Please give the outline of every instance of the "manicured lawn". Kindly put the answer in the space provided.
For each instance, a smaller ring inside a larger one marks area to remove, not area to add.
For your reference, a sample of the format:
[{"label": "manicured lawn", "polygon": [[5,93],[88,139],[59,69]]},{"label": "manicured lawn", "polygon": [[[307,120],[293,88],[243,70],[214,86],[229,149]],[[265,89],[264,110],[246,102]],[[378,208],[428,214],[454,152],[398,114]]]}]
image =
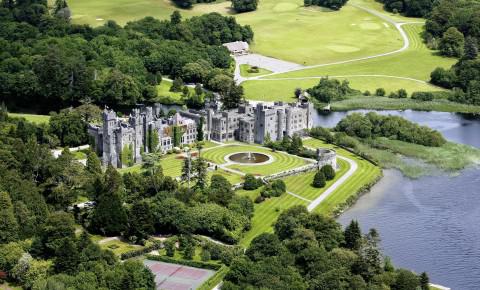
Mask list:
[{"label": "manicured lawn", "polygon": [[[157,91],[158,95],[157,100],[162,103],[169,104],[183,104],[183,96],[182,92],[171,92],[170,89],[172,85],[172,81],[165,79],[163,79],[160,84],[160,85],[157,86]],[[191,93],[195,92],[193,88],[190,87],[188,88],[190,92]]]},{"label": "manicured lawn", "polygon": [[[409,24],[403,26],[410,40],[410,46],[406,51],[399,53],[387,56],[349,63],[320,67],[270,76],[266,76],[265,79],[278,78],[284,78],[333,76],[344,77],[350,80],[353,88],[374,90],[379,87],[383,87],[389,90],[396,89],[400,86],[395,84],[398,80],[385,77],[359,76],[360,75],[377,75],[403,77],[411,78],[423,81],[429,81],[431,71],[437,67],[443,67],[448,68],[457,60],[438,56],[436,52],[428,49],[423,42],[421,38],[423,24]],[[440,90],[432,86],[428,89],[427,85],[413,81],[404,80],[407,82],[400,85],[410,92],[423,88],[430,90]],[[286,91],[293,92],[294,88],[301,84],[291,82],[288,90],[284,85]],[[249,95],[247,85],[247,96]],[[280,84],[286,80],[281,80]]]},{"label": "manicured lawn", "polygon": [[272,72],[266,69],[260,68],[258,68],[258,72],[250,72],[247,70],[251,69],[251,66],[247,64],[243,64],[241,65],[240,66],[240,72],[241,76],[246,77],[251,77],[263,75],[267,74],[272,73]]},{"label": "manicured lawn", "polygon": [[297,175],[290,176],[283,179],[286,182],[287,190],[303,197],[307,199],[312,200],[316,198],[322,194],[328,187],[346,173],[350,167],[349,163],[341,159],[337,159],[337,162],[340,168],[336,173],[336,175],[334,179],[327,182],[326,186],[322,188],[316,188],[311,185],[313,181],[316,171],[312,171],[305,173]]},{"label": "manicured lawn", "polygon": [[358,167],[354,174],[347,181],[337,188],[337,190],[322,202],[314,211],[326,214],[331,214],[337,206],[344,202],[352,195],[356,193],[364,186],[370,183],[376,179],[381,175],[381,169],[378,167],[352,153],[336,146],[329,144],[317,139],[310,139],[304,140],[304,145],[310,147],[326,147],[335,149],[337,153],[353,160],[357,162]]},{"label": "manicured lawn", "polygon": [[210,180],[212,175],[216,174],[224,176],[232,185],[242,182],[243,182],[243,176],[230,172],[224,170],[219,168],[219,169],[213,171],[209,171],[208,174],[208,179]]},{"label": "manicured lawn", "polygon": [[12,117],[16,117],[25,118],[27,121],[39,124],[42,123],[48,123],[50,118],[50,116],[46,115],[27,114],[19,113],[8,113],[8,115]]},{"label": "manicured lawn", "polygon": [[[398,32],[394,27],[383,20],[348,4],[339,11],[334,11],[313,7],[303,7],[303,0],[287,0],[280,2],[273,0],[264,0],[259,2],[258,10],[249,13],[235,14],[237,21],[243,25],[250,25],[255,33],[255,38],[250,50],[269,56],[302,64],[313,64],[337,61],[372,55],[395,50],[402,46],[401,38]],[[126,0],[70,0],[69,5],[72,10],[72,15],[74,23],[87,23],[95,26],[104,24],[106,19],[112,19],[120,24],[124,24],[130,20],[140,19],[146,16],[151,16],[162,19],[169,19],[170,14],[176,9],[180,10],[183,16],[187,17],[212,12],[217,12],[227,15],[232,15],[229,1],[219,2],[208,4],[195,4],[193,8],[188,10],[181,10],[176,7],[168,0],[163,1],[143,0],[136,1]]]},{"label": "manicured lawn", "polygon": [[[356,161],[358,165],[357,171],[331,195],[320,204],[314,211],[330,215],[337,206],[347,200],[351,195],[355,194],[365,185],[376,179],[381,173],[381,169],[345,150],[316,139],[304,140],[304,146],[334,148],[339,155],[347,157]],[[303,205],[307,206],[308,202],[288,194],[285,194],[280,197],[269,199],[259,204],[255,204],[255,212],[252,221],[252,229],[246,233],[240,244],[245,247],[251,242],[253,238],[262,233],[272,231],[272,225],[276,220],[282,211],[295,205]],[[297,194],[312,197],[318,196],[316,192],[311,191],[309,188],[310,179],[304,178],[303,183],[299,181],[295,182],[297,178],[287,179],[287,185],[291,191]],[[253,191],[238,190],[237,194],[244,196],[248,196],[253,199],[260,193],[261,189]],[[347,165],[337,159],[342,168],[339,173],[339,178],[343,170],[348,171]],[[305,192],[301,192],[300,188],[305,188]],[[291,190],[296,187],[300,191]]]},{"label": "manicured lawn", "polygon": [[[242,83],[245,93],[247,99],[266,101],[283,101],[290,102],[295,101],[294,94],[296,88],[308,89],[319,83],[319,78],[311,78],[309,79],[299,79],[269,80],[267,79],[247,81]],[[409,94],[416,91],[442,91],[443,89],[427,83],[415,81],[385,77],[365,77],[351,76],[346,78],[340,77],[334,77],[340,80],[348,79],[351,87],[362,92],[369,90],[373,93],[377,87],[384,87],[388,95],[392,91],[396,91],[401,88],[406,88]],[[360,102],[364,101],[361,98]],[[349,100],[356,100],[353,98]]]},{"label": "manicured lawn", "polygon": [[237,144],[233,144],[231,145],[225,146],[204,152],[202,156],[206,159],[214,163],[221,164],[225,163],[225,156],[232,153],[239,152],[255,152],[268,154],[275,159],[273,163],[262,165],[238,165],[238,164],[227,166],[230,168],[246,173],[250,173],[256,175],[268,175],[302,166],[308,164],[307,161],[297,157],[278,152],[273,152],[269,149],[261,146]]},{"label": "manicured lawn", "polygon": [[272,232],[273,230],[272,225],[277,219],[281,212],[293,206],[298,205],[302,205],[306,206],[309,204],[307,202],[285,193],[281,196],[276,198],[272,198],[265,201],[259,204],[255,204],[254,211],[254,215],[252,219],[252,226],[250,231],[248,231],[240,242],[240,246],[241,245],[246,247],[254,238],[262,233],[267,232]]},{"label": "manicured lawn", "polygon": [[[176,154],[167,154],[169,155],[165,155],[160,161],[161,166],[162,165],[164,175],[168,176],[177,177],[181,175],[181,170],[183,163],[183,157],[180,156]],[[143,169],[141,164],[137,164],[131,167],[119,169],[120,174],[121,173],[134,172],[139,172]]]}]

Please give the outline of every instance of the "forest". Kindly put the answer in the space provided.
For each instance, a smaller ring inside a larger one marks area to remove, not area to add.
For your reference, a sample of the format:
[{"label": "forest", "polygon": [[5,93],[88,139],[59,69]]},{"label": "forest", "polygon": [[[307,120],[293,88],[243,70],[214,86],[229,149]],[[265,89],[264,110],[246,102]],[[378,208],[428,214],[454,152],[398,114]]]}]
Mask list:
[{"label": "forest", "polygon": [[72,24],[64,7],[68,7],[65,1],[57,1],[54,10],[47,9],[47,0],[17,1],[4,0],[0,6],[0,44],[3,48],[0,57],[0,89],[3,101],[12,109],[21,108],[46,113],[69,106],[85,103],[106,104],[111,106],[132,105],[141,102],[154,102],[157,96],[156,86],[164,75],[173,78],[182,78],[186,81],[199,82],[212,91],[220,92],[227,101],[231,98],[239,100],[243,94],[243,90],[235,85],[230,68],[233,60],[222,43],[239,40],[250,42],[253,38],[251,27],[238,25],[233,17],[224,17],[217,13],[208,14],[183,20],[179,12],[175,11],[169,20],[162,21],[149,17],[128,23],[124,28],[109,20],[104,26],[93,28],[87,25]]}]

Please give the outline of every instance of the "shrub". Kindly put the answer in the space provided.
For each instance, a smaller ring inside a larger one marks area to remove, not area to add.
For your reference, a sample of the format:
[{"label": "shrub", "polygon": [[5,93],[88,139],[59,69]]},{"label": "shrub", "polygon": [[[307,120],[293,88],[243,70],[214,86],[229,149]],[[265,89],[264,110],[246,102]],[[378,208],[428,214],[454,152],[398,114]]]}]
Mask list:
[{"label": "shrub", "polygon": [[366,96],[371,96],[371,92],[369,90],[365,90],[367,91],[364,91],[363,95]]},{"label": "shrub", "polygon": [[175,253],[175,240],[172,238],[168,239],[164,242],[165,249],[166,251],[166,255],[170,257],[173,257]]},{"label": "shrub", "polygon": [[320,170],[324,175],[326,180],[333,180],[335,177],[336,173],[334,169],[330,164],[325,164]]},{"label": "shrub", "polygon": [[257,179],[254,175],[250,174],[246,174],[245,176],[245,180],[243,185],[243,189],[248,190],[254,190],[260,187],[262,184],[261,180]]},{"label": "shrub", "polygon": [[413,99],[423,101],[432,101],[434,98],[434,94],[430,92],[413,92],[411,98]]},{"label": "shrub", "polygon": [[206,248],[202,249],[201,256],[201,260],[205,262],[209,261],[211,258],[210,252],[206,249],[204,249]]},{"label": "shrub", "polygon": [[375,95],[378,96],[385,96],[386,94],[386,92],[384,88],[377,88],[375,92]]},{"label": "shrub", "polygon": [[323,172],[319,170],[319,171],[316,172],[313,181],[312,186],[316,188],[323,188],[326,184],[326,182],[325,177]]},{"label": "shrub", "polygon": [[178,259],[173,258],[165,256],[149,255],[147,255],[147,259],[169,263],[179,264],[192,267],[199,268],[214,270],[216,271],[216,270],[220,269],[222,265],[214,263],[208,262],[190,260]]}]

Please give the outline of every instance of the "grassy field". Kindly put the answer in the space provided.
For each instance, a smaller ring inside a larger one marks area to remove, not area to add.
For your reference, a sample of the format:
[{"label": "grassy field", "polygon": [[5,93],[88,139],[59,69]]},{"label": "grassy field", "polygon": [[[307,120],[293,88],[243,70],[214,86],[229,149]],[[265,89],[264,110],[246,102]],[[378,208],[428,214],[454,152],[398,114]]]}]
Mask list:
[{"label": "grassy field", "polygon": [[[394,27],[381,19],[352,6],[348,5],[338,11],[334,11],[312,7],[303,7],[303,0],[287,0],[280,2],[273,0],[264,0],[259,2],[258,10],[252,12],[235,15],[238,22],[244,25],[249,24],[255,33],[255,38],[250,50],[266,55],[303,64],[312,64],[337,61],[376,54],[395,50],[402,46],[401,37]],[[177,8],[168,0],[142,0],[138,1],[124,0],[72,0],[68,2],[72,10],[72,15],[74,23],[87,23],[94,26],[102,25],[108,19],[112,19],[120,24],[124,24],[130,20],[151,16],[162,19],[168,19],[171,13]],[[222,1],[209,4],[197,4],[190,10],[180,10],[185,18],[210,12],[217,12],[227,15],[232,15],[229,1]]]},{"label": "grassy field", "polygon": [[337,154],[351,159],[357,162],[358,167],[355,173],[347,181],[337,188],[334,194],[331,195],[322,202],[314,211],[329,215],[334,211],[337,206],[343,203],[351,196],[356,193],[366,185],[371,183],[377,179],[381,174],[381,169],[378,167],[352,153],[336,146],[329,144],[317,139],[308,139],[303,142],[306,147],[319,147],[332,148],[336,150]]},{"label": "grassy field", "polygon": [[39,124],[43,123],[47,123],[49,122],[50,116],[46,115],[27,114],[20,113],[8,113],[9,116],[14,117],[24,118],[28,121]]},{"label": "grassy field", "polygon": [[311,185],[312,181],[313,183],[314,176],[316,172],[314,171],[309,172],[297,175],[290,176],[283,179],[285,181],[288,191],[292,192],[307,199],[312,200],[316,198],[322,194],[329,186],[335,182],[348,171],[350,167],[348,162],[347,162],[338,158],[337,162],[340,168],[337,172],[335,177],[333,180],[327,181],[326,186],[322,188],[316,188]]},{"label": "grassy field", "polygon": [[272,73],[272,72],[266,69],[260,68],[258,68],[258,72],[251,73],[251,72],[247,71],[253,67],[247,64],[241,64],[240,67],[240,75],[244,77],[251,77],[269,74]]},{"label": "grassy field", "polygon": [[[283,101],[290,102],[295,100],[294,95],[295,88],[307,89],[319,83],[319,78],[309,78],[307,79],[296,79],[270,80],[266,79],[258,80],[251,80],[242,83],[245,91],[246,99],[268,101]],[[362,91],[369,90],[373,93],[377,87],[381,87],[385,88],[387,92],[396,91],[401,88],[406,88],[409,93],[416,91],[441,91],[443,89],[421,81],[415,81],[386,77],[365,77],[352,76],[348,77],[334,77],[337,79],[342,80],[346,79],[350,82],[350,86],[355,89]],[[364,101],[361,98],[360,102]]]},{"label": "grassy field", "polygon": [[362,97],[355,97],[340,101],[334,102],[331,105],[331,109],[335,111],[344,111],[357,109],[400,110],[404,110],[408,109],[428,111],[457,112],[462,113],[480,113],[480,106],[456,103],[443,99],[437,99],[425,102],[412,99],[395,99],[384,97]]},{"label": "grassy field", "polygon": [[[320,204],[314,211],[330,215],[338,205],[344,202],[351,196],[356,193],[365,185],[370,183],[376,179],[381,175],[381,169],[345,150],[331,145],[315,139],[309,139],[304,141],[304,146],[315,147],[323,147],[334,148],[339,155],[347,157],[356,161],[358,165],[357,171],[331,195]],[[300,199],[288,194],[285,194],[280,197],[269,199],[259,204],[255,204],[255,212],[252,221],[252,229],[246,233],[240,244],[246,247],[254,237],[264,232],[271,232],[273,224],[283,210],[295,205],[303,205],[307,206],[308,202]],[[311,179],[292,177],[287,177],[286,181],[288,189],[297,194],[311,198],[321,193],[310,189],[309,183]],[[261,188],[253,191],[238,190],[237,194],[250,197],[252,200],[260,194]],[[337,179],[348,170],[348,163],[338,160],[341,167]]]},{"label": "grassy field", "polygon": [[[441,90],[438,88],[418,81],[428,81],[432,70],[437,67],[443,67],[448,68],[457,60],[438,56],[436,52],[428,49],[423,42],[420,35],[422,31],[423,24],[409,24],[403,26],[410,40],[410,46],[406,51],[392,55],[354,62],[308,69],[265,77],[265,79],[286,78],[296,78],[330,76],[334,76],[348,79],[351,83],[353,88],[363,90],[368,89],[372,91],[379,87],[383,87],[388,91],[396,90],[400,87],[406,88],[410,92],[417,90],[426,90],[430,91]],[[284,80],[279,80],[278,83],[287,83],[282,85],[282,91],[290,93],[298,86],[309,86],[316,81],[307,80],[305,85],[298,80],[294,80],[288,83]],[[247,97],[255,94],[262,95],[262,85],[253,85],[245,83]],[[411,78],[416,80],[409,80],[393,79],[387,76]],[[272,88],[273,84],[266,86],[266,92]],[[248,92],[252,90],[255,92]]]},{"label": "grassy field", "polygon": [[250,173],[256,175],[267,175],[291,169],[307,164],[307,161],[297,157],[278,152],[273,152],[267,148],[254,145],[233,144],[221,147],[214,150],[210,150],[203,153],[202,156],[206,159],[217,164],[225,164],[225,156],[232,153],[239,152],[246,152],[244,151],[263,153],[270,155],[275,159],[273,163],[262,165],[236,165],[238,164],[227,166],[230,168],[246,173]]},{"label": "grassy field", "polygon": [[[160,160],[160,164],[162,165],[164,175],[168,176],[177,177],[181,175],[181,170],[183,162],[183,158],[180,156],[176,154],[168,154],[170,155],[166,155]],[[134,172],[139,172],[143,169],[141,164],[137,164],[135,165],[130,167],[119,169],[120,174],[121,173]]]}]

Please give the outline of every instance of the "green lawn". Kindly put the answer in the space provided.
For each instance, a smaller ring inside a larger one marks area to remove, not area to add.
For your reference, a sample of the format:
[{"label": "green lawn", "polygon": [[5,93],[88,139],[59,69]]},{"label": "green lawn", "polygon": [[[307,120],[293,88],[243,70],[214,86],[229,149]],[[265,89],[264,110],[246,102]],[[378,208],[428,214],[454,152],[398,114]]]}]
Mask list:
[{"label": "green lawn", "polygon": [[[183,163],[183,157],[180,156],[176,154],[170,154],[163,156],[160,161],[160,163],[162,166],[164,175],[168,176],[177,177],[181,175],[181,170]],[[135,165],[130,167],[119,169],[120,174],[121,173],[134,172],[139,172],[143,169],[141,164],[137,164]]]},{"label": "green lawn", "polygon": [[[243,25],[250,25],[255,33],[255,38],[250,50],[269,56],[302,64],[313,64],[338,61],[392,51],[402,46],[401,37],[395,28],[381,19],[350,5],[345,6],[339,11],[333,11],[316,7],[303,7],[303,0],[285,0],[281,2],[273,0],[261,0],[257,10],[249,13],[235,14],[237,21]],[[130,20],[151,16],[162,19],[169,19],[170,14],[177,8],[168,0],[155,1],[151,0],[141,0],[137,1],[125,0],[70,0],[69,5],[72,11],[73,23],[87,23],[95,26],[103,24],[108,19],[112,19],[120,24],[124,24]],[[232,15],[229,1],[222,1],[209,4],[195,4],[193,8],[188,10],[181,10],[183,16],[188,17],[210,12],[217,12],[227,15]]]},{"label": "green lawn", "polygon": [[[157,101],[167,104],[183,104],[183,96],[182,92],[171,92],[170,89],[172,85],[172,81],[165,79],[163,79],[160,84],[160,85],[157,86],[157,92],[158,94]],[[189,89],[190,93],[191,93],[195,92],[193,88],[189,87]]]},{"label": "green lawn", "polygon": [[243,176],[230,172],[226,171],[222,169],[216,169],[218,170],[208,172],[208,180],[210,180],[212,175],[215,174],[221,175],[225,177],[232,185],[242,182],[243,182]]},{"label": "green lawn", "polygon": [[240,75],[244,77],[251,77],[263,75],[268,74],[273,72],[266,69],[260,68],[258,68],[258,72],[249,72],[249,68],[250,69],[253,67],[247,64],[241,64],[240,67]]},{"label": "green lawn", "polygon": [[336,146],[329,144],[314,138],[303,141],[304,145],[310,147],[319,147],[334,148],[338,154],[346,157],[352,159],[357,162],[358,167],[355,173],[332,194],[321,203],[314,211],[327,214],[331,214],[335,209],[339,205],[346,201],[351,196],[359,191],[364,186],[372,182],[381,175],[381,169],[378,167],[352,153]]},{"label": "green lawn", "polygon": [[24,118],[28,121],[39,124],[42,123],[48,123],[50,118],[50,116],[48,115],[40,115],[32,114],[14,113],[8,113],[9,116],[14,117]]},{"label": "green lawn", "polygon": [[[405,88],[408,92],[419,91],[437,91],[442,89],[422,82],[423,81],[429,81],[431,71],[437,67],[450,67],[456,60],[452,58],[447,58],[439,56],[433,51],[428,49],[421,40],[422,24],[409,24],[403,26],[410,40],[410,46],[406,51],[392,55],[354,62],[308,69],[287,73],[264,77],[264,79],[295,78],[315,77],[328,76],[348,79],[354,89],[374,91],[377,87],[382,87],[389,91]],[[310,87],[318,82],[318,79],[305,79],[303,80],[283,80],[271,81],[264,83],[266,81],[251,81],[244,83],[247,97],[253,99],[257,96],[262,97],[269,94],[269,98],[284,97],[285,93],[289,98],[296,87]],[[410,78],[414,80],[392,78],[387,76]]]},{"label": "green lawn", "polygon": [[[316,139],[309,139],[304,141],[304,146],[334,148],[339,155],[347,157],[356,161],[358,165],[357,171],[331,195],[320,204],[314,211],[330,215],[338,205],[343,203],[351,196],[355,194],[365,185],[370,183],[379,177],[381,173],[381,169],[353,154],[345,150]],[[278,217],[282,211],[295,205],[303,205],[307,206],[308,202],[288,194],[283,194],[281,197],[269,199],[259,204],[255,204],[255,212],[252,221],[252,229],[246,233],[240,244],[247,247],[253,238],[262,233],[272,231],[272,225]],[[287,178],[287,187],[293,192],[297,194],[312,198],[319,195],[311,189],[309,185],[310,179],[304,178],[302,184],[299,178]],[[243,196],[248,196],[253,199],[259,195],[261,188],[253,191],[239,190],[236,193]],[[341,167],[338,178],[349,168],[343,161],[337,159]],[[300,188],[305,188],[305,192],[301,192]],[[299,188],[298,192],[293,190]]]},{"label": "green lawn", "polygon": [[302,166],[308,163],[304,160],[295,156],[290,155],[278,152],[273,152],[269,149],[261,146],[241,144],[231,144],[231,145],[220,147],[213,150],[206,151],[201,155],[206,159],[217,164],[221,164],[225,163],[225,156],[232,153],[239,152],[246,152],[244,151],[263,153],[270,155],[275,159],[273,163],[262,165],[236,165],[238,164],[227,166],[230,168],[246,173],[250,173],[256,175],[268,175]]},{"label": "green lawn", "polygon": [[312,200],[316,198],[322,194],[331,184],[335,182],[348,171],[350,167],[349,163],[338,158],[337,162],[340,168],[337,172],[335,177],[333,180],[327,181],[326,186],[322,188],[316,188],[311,185],[314,179],[315,171],[311,171],[306,173],[290,176],[283,179],[286,182],[287,190],[303,197],[307,199]]}]

